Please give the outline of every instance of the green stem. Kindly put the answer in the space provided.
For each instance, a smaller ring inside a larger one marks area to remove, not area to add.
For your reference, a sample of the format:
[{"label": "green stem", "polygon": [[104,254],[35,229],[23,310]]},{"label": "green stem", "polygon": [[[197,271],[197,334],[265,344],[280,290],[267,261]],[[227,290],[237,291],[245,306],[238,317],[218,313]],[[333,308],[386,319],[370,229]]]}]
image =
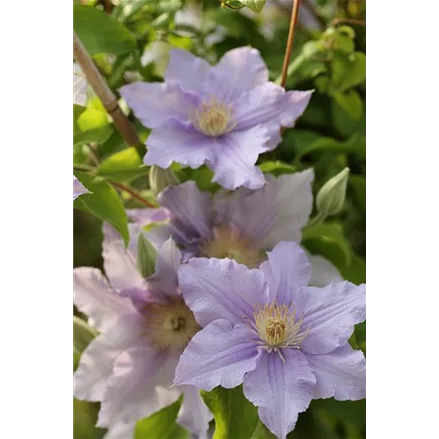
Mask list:
[{"label": "green stem", "polygon": [[320,212],[318,212],[314,218],[312,218],[304,228],[309,228],[324,221],[326,217],[326,216],[324,213]]}]

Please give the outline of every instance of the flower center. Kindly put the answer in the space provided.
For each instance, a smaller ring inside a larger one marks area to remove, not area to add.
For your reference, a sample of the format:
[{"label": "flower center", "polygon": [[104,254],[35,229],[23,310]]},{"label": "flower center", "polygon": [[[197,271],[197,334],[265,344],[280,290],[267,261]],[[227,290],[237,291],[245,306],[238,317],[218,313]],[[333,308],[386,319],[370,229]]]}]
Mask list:
[{"label": "flower center", "polygon": [[202,255],[207,257],[224,258],[228,258],[236,260],[239,263],[247,265],[250,268],[254,268],[258,267],[263,258],[263,253],[258,249],[252,246],[248,238],[245,237],[240,231],[222,226],[213,229],[213,237],[202,245],[200,249]]},{"label": "flower center", "polygon": [[285,305],[279,305],[274,302],[272,302],[263,306],[258,303],[255,307],[253,316],[255,322],[251,322],[251,326],[260,338],[260,345],[270,352],[274,350],[283,358],[280,349],[285,348],[293,348],[300,349],[300,345],[307,335],[308,331],[301,331],[301,326],[303,321],[303,317],[296,319],[296,312]]},{"label": "flower center", "polygon": [[212,97],[207,101],[200,104],[193,114],[191,120],[197,130],[211,137],[216,137],[231,131],[236,125],[232,117],[232,110],[230,106],[217,100],[218,99]]},{"label": "flower center", "polygon": [[141,311],[145,317],[145,330],[144,334],[151,344],[160,349],[175,348],[182,351],[186,346],[190,340],[201,328],[195,320],[193,314],[184,302],[182,298],[174,298],[167,303],[148,303]]}]

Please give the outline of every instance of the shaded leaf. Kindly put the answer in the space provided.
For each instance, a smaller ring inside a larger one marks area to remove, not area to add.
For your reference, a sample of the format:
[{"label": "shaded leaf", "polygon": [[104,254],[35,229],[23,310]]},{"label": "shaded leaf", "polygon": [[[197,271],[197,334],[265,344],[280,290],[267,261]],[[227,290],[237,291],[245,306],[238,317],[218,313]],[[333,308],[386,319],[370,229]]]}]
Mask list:
[{"label": "shaded leaf", "polygon": [[269,173],[276,176],[282,174],[295,172],[296,168],[293,166],[283,162],[279,161],[266,161],[268,162],[260,163],[259,167],[263,173]]},{"label": "shaded leaf", "polygon": [[362,158],[366,158],[366,141],[364,136],[358,135],[354,135],[349,139],[343,142],[327,137],[321,137],[310,145],[298,152],[299,158],[311,153],[317,152],[321,152],[350,153],[354,153]]},{"label": "shaded leaf", "polygon": [[74,207],[91,213],[103,220],[108,222],[116,228],[124,239],[125,245],[128,245],[129,238],[128,225],[128,220],[123,203],[117,192],[111,185],[104,181],[101,177],[95,178],[83,172],[76,172],[75,175],[80,181],[91,193],[82,195],[74,201]]},{"label": "shaded leaf", "polygon": [[110,156],[99,165],[97,169],[97,175],[116,181],[129,181],[143,175],[148,174],[148,168],[144,166],[142,161],[134,147],[124,149]]},{"label": "shaded leaf", "polygon": [[136,49],[136,41],[134,37],[126,27],[111,16],[104,12],[92,7],[78,5],[74,5],[73,13],[74,29],[85,48],[92,55],[99,53],[112,53],[117,54],[126,53]]},{"label": "shaded leaf", "polygon": [[113,127],[111,125],[107,125],[102,127],[80,132],[74,134],[73,141],[74,146],[82,145],[89,143],[95,143],[100,144],[106,141],[111,135],[113,131]]},{"label": "shaded leaf", "polygon": [[338,247],[342,253],[344,257],[344,261],[347,266],[351,263],[352,257],[352,250],[349,242],[343,233],[340,227],[335,224],[330,224],[325,223],[321,224],[317,224],[310,227],[306,227],[303,231],[302,242],[313,241],[321,241],[330,243]]},{"label": "shaded leaf", "polygon": [[215,423],[215,431],[213,439],[229,439],[233,438],[246,439],[250,439],[257,426],[258,419],[257,408],[246,399],[242,390],[242,385],[233,389],[226,389],[221,387],[217,387],[210,392],[201,391],[201,394],[206,404],[214,415]]},{"label": "shaded leaf", "polygon": [[186,439],[188,436],[187,432],[180,426],[176,422],[176,420],[181,403],[181,399],[172,404],[149,417],[142,420],[137,423],[134,435],[134,439]]},{"label": "shaded leaf", "polygon": [[253,11],[258,13],[261,12],[266,2],[266,0],[239,0],[239,1]]}]

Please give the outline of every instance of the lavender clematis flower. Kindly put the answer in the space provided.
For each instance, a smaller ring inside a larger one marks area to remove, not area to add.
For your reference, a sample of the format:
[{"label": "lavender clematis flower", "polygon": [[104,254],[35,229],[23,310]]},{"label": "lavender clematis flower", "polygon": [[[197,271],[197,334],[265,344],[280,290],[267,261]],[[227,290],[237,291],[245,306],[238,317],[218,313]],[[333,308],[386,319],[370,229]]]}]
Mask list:
[{"label": "lavender clematis flower", "polygon": [[348,282],[331,283],[323,288],[307,287],[312,269],[303,250],[294,242],[280,242],[269,255],[269,259],[261,265],[260,270],[250,270],[232,260],[194,258],[180,268],[179,279],[184,298],[194,314],[197,321],[204,329],[194,336],[181,357],[174,380],[176,385],[192,385],[208,391],[219,385],[230,389],[243,383],[244,395],[257,407],[260,419],[279,439],[285,439],[289,431],[293,430],[299,414],[307,409],[312,399],[333,397],[339,400],[357,400],[365,397],[365,359],[361,351],[352,350],[348,342],[356,324],[365,320],[365,285],[356,286]]},{"label": "lavender clematis flower", "polygon": [[75,176],[73,176],[73,200],[74,200],[79,196],[86,193],[90,193],[89,192]]},{"label": "lavender clematis flower", "polygon": [[208,426],[212,416],[202,400],[197,389],[188,385],[170,389],[179,357],[190,338],[200,329],[191,312],[185,303],[178,287],[177,274],[181,256],[180,251],[170,239],[159,250],[155,274],[146,280],[136,270],[136,244],[139,231],[137,226],[131,225],[131,239],[130,246],[127,251],[120,236],[111,226],[105,225],[103,249],[104,265],[108,281],[98,269],[89,267],[76,268],[74,272],[75,306],[89,316],[89,323],[102,332],[83,352],[79,366],[75,373],[75,398],[102,402],[97,425],[109,429],[105,439],[129,439],[133,437],[136,422],[156,412],[177,400],[183,392],[184,398],[177,421],[201,439],[206,439]]},{"label": "lavender clematis flower", "polygon": [[[172,236],[173,240],[181,247],[185,260],[195,256],[200,256],[235,259],[251,268],[256,268],[266,257],[265,251],[270,250],[280,241],[291,241],[300,242],[302,228],[308,221],[313,201],[311,186],[314,174],[311,168],[302,172],[287,174],[277,177],[267,176],[268,183],[261,189],[254,191],[242,188],[232,193],[218,193],[213,197],[208,193],[200,191],[192,180],[177,186],[168,188],[160,194],[159,199],[162,207],[167,209],[171,220],[169,225],[162,225],[149,231],[147,235],[151,241],[160,243]],[[341,280],[339,273],[331,263],[318,256],[312,256],[313,270],[312,284],[316,286],[326,285],[328,280]],[[144,210],[140,209],[135,211],[128,211],[128,215],[139,225],[143,227],[142,216],[151,217],[151,209],[145,209],[145,215],[140,213]]]},{"label": "lavender clematis flower", "polygon": [[206,61],[180,49],[172,49],[164,83],[134,83],[122,87],[120,92],[141,122],[152,130],[147,142],[148,151],[143,161],[148,165],[156,165],[167,169],[173,161],[195,168],[205,164],[214,171],[214,181],[231,190],[241,186],[256,190],[265,184],[264,175],[255,164],[260,154],[275,148],[282,141],[279,132],[281,126],[292,127],[298,117],[302,115],[311,97],[311,91],[286,91],[268,80],[268,71],[258,51],[247,46],[228,51],[216,66],[210,66]]}]

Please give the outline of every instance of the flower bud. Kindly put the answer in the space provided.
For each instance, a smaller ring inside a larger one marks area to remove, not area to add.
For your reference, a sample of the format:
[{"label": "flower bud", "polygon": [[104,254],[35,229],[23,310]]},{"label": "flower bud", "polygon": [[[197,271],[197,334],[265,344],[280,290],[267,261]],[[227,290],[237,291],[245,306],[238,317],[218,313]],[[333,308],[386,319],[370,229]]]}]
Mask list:
[{"label": "flower bud", "polygon": [[160,168],[159,166],[153,165],[149,171],[149,182],[152,192],[156,195],[163,191],[166,187],[178,185],[180,183],[178,178],[174,172],[170,168],[166,169]]},{"label": "flower bud", "polygon": [[157,255],[157,253],[155,249],[146,237],[141,232],[138,238],[137,251],[137,268],[141,275],[146,278],[152,275],[155,271],[155,266]]},{"label": "flower bud", "polygon": [[327,181],[322,187],[318,193],[316,199],[316,205],[319,212],[320,213],[326,216],[334,215],[340,212],[345,202],[347,183],[350,170],[346,167],[338,174]]}]

